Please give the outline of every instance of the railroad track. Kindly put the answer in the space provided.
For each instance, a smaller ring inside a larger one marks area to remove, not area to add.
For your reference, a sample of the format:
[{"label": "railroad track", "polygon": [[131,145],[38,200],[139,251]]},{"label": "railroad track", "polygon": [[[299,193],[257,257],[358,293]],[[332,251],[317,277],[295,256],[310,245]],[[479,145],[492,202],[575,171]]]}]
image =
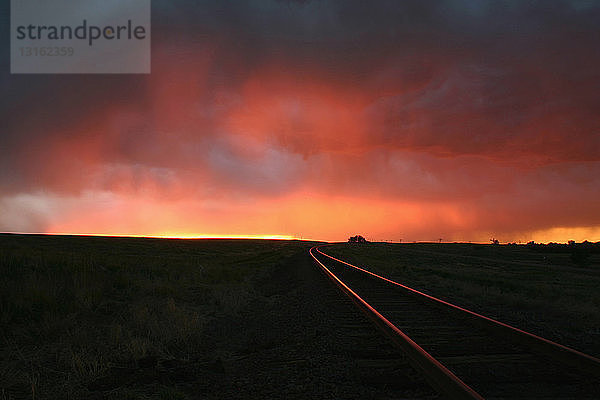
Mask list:
[{"label": "railroad track", "polygon": [[425,294],[328,255],[319,246],[311,249],[310,253],[324,274],[330,278],[391,340],[393,344],[401,349],[416,369],[420,370],[432,386],[440,393],[454,399],[600,399],[600,360],[569,348]]}]

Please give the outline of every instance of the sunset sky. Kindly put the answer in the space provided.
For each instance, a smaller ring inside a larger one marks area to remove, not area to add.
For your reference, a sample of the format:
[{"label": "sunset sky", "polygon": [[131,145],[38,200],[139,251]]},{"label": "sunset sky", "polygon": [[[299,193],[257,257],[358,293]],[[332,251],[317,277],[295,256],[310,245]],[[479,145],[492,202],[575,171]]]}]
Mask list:
[{"label": "sunset sky", "polygon": [[600,1],[501,1],[497,0],[413,1],[212,1],[152,0],[152,73],[148,75],[10,75],[8,1],[0,5],[1,56],[0,70],[0,231],[171,236],[273,236],[341,240],[358,233],[374,240],[490,241],[600,241]]}]

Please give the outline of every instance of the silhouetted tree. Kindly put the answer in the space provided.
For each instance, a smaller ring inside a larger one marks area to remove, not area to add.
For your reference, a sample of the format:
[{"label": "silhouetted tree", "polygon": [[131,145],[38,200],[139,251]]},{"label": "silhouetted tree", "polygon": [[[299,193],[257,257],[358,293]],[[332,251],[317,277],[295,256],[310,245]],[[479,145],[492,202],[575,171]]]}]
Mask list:
[{"label": "silhouetted tree", "polygon": [[366,239],[361,235],[357,235],[349,237],[348,242],[351,243],[366,243]]}]

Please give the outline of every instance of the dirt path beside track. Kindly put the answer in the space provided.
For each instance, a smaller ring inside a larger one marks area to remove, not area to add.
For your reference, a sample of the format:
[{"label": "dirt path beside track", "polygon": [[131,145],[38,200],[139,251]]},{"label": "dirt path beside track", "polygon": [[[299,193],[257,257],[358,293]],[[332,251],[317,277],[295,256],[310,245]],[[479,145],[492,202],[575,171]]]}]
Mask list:
[{"label": "dirt path beside track", "polygon": [[306,252],[302,252],[280,264],[255,280],[256,297],[240,314],[238,320],[216,318],[209,328],[206,340],[207,351],[212,350],[212,369],[196,381],[182,382],[186,393],[195,393],[201,398],[263,398],[308,399],[346,398],[375,399],[398,398],[434,398],[438,397],[400,355],[389,349],[387,342],[354,307],[315,267]]}]

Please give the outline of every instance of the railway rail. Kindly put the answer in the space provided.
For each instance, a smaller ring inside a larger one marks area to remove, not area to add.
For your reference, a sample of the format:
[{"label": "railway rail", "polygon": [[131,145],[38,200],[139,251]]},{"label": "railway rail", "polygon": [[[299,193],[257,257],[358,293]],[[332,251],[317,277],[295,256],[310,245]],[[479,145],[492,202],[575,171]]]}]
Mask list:
[{"label": "railway rail", "polygon": [[431,385],[441,394],[453,399],[508,399],[512,398],[541,399],[600,399],[600,360],[588,355],[426,294],[331,256],[322,251],[325,246],[312,247],[310,254],[324,274],[334,282],[358,307],[406,356],[414,367],[422,372]]}]

